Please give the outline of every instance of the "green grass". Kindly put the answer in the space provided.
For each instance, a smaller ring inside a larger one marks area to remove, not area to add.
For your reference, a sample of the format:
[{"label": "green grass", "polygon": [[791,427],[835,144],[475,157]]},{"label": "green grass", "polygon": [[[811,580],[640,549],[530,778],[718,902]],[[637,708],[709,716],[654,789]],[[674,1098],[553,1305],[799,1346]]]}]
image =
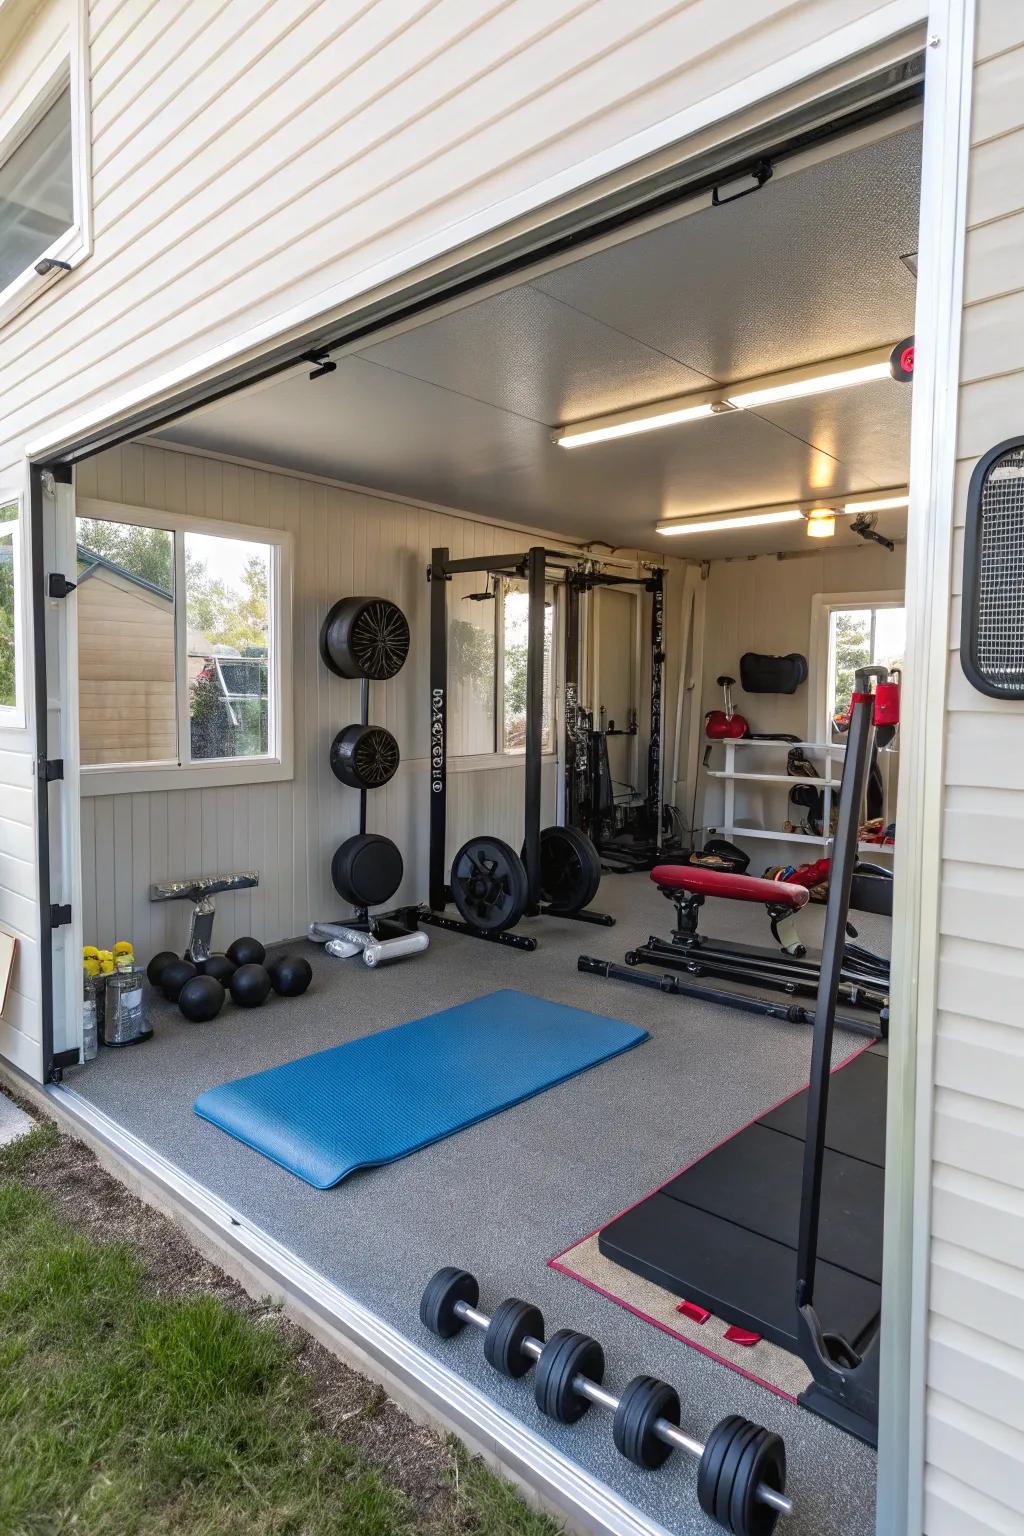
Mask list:
[{"label": "green grass", "polygon": [[[43,1126],[0,1156],[0,1536],[159,1536],[346,1536],[410,1536],[418,1527],[414,1506],[350,1448],[317,1426],[312,1384],[274,1323],[260,1323],[211,1296],[164,1299],[147,1294],[138,1260],[128,1246],[88,1240],[56,1216],[45,1196],[17,1182],[17,1172],[44,1155],[55,1138],[52,1128]],[[439,1528],[517,1536],[550,1536],[556,1528],[523,1505],[512,1490],[463,1453],[454,1458],[458,1478]]]}]

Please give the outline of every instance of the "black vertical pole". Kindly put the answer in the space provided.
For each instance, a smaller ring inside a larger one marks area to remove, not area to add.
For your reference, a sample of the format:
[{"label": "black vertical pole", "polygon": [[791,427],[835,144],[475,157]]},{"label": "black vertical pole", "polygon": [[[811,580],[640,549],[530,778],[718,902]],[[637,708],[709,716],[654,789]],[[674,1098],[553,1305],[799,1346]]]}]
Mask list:
[{"label": "black vertical pole", "polygon": [[[369,679],[364,676],[360,682],[360,722],[365,727],[369,722]],[[360,790],[359,823],[359,835],[365,834],[367,827],[367,790],[364,785]]]},{"label": "black vertical pole", "polygon": [[651,689],[647,797],[649,819],[654,823],[656,844],[660,848],[662,840],[663,764],[662,758],[663,714],[664,634],[664,570],[656,569],[652,574],[651,597]]},{"label": "black vertical pole", "polygon": [[447,589],[449,550],[441,546],[432,551],[430,572],[430,781],[429,862],[429,906],[435,911],[442,911],[446,902],[445,878],[447,746],[446,742],[447,658]]},{"label": "black vertical pole", "polygon": [[564,702],[564,758],[563,771],[564,793],[564,816],[566,825],[578,827],[580,812],[579,754],[579,624],[580,602],[579,589],[570,570],[565,580],[565,679]]},{"label": "black vertical pole", "polygon": [[536,911],[540,904],[540,827],[542,784],[542,737],[544,700],[543,693],[544,671],[546,550],[534,545],[527,554],[528,616],[527,675],[526,680],[525,811],[524,853],[528,885],[528,910]]},{"label": "black vertical pole", "polygon": [[867,688],[870,672],[857,671],[833,844],[817,997],[815,1005],[811,1072],[808,1093],[797,1263],[797,1307],[802,1308],[812,1305],[815,1279],[832,1048],[837,995],[844,950],[853,871],[856,860],[859,825],[865,787],[869,744],[873,726],[873,699]]}]

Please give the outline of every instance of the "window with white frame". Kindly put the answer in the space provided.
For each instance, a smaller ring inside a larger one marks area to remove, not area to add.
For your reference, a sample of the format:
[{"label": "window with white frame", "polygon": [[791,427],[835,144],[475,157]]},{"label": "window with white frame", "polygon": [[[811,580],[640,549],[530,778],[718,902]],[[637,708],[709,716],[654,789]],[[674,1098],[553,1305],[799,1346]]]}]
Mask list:
[{"label": "window with white frame", "polygon": [[[13,6],[11,18],[0,0],[0,321],[10,317],[90,254],[92,242],[87,21],[88,7],[79,0],[71,4],[37,0],[30,6]],[[47,62],[57,59],[50,75],[44,78]]]},{"label": "window with white frame", "polygon": [[83,778],[138,770],[140,787],[159,770],[170,770],[169,784],[184,770],[192,782],[239,782],[267,775],[256,770],[285,766],[288,672],[282,656],[287,643],[288,535],[205,520],[181,519],[102,504],[103,516],[85,502],[76,521],[79,702],[79,736]]},{"label": "window with white frame", "polygon": [[[447,729],[449,758],[519,755],[525,751],[526,723],[526,685],[529,601],[526,581],[474,573],[457,573],[451,580],[449,591],[448,646],[448,706]],[[542,752],[553,753],[555,737],[556,587],[550,582],[545,587]]]},{"label": "window with white frame", "polygon": [[20,726],[24,721],[22,696],[20,614],[21,593],[20,564],[20,499],[0,497],[0,728]]},{"label": "window with white frame", "polygon": [[906,611],[901,597],[880,600],[872,597],[859,599],[851,593],[847,598],[836,598],[823,605],[823,622],[828,624],[822,649],[827,660],[821,681],[824,689],[822,716],[831,740],[841,739],[847,726],[855,675],[858,668],[873,665],[902,668],[906,642]]}]

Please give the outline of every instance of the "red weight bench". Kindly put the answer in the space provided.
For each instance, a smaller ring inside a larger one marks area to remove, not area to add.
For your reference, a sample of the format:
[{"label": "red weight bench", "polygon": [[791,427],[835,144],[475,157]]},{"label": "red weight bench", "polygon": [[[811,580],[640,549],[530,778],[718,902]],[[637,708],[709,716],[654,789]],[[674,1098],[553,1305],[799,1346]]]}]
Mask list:
[{"label": "red weight bench", "polygon": [[673,931],[673,943],[683,947],[699,945],[702,941],[698,931],[699,912],[707,896],[764,905],[768,912],[772,933],[781,949],[788,955],[803,959],[807,951],[796,930],[795,916],[809,901],[809,891],[800,885],[696,866],[664,864],[656,866],[649,876],[660,891],[674,902],[677,916],[676,927]]}]

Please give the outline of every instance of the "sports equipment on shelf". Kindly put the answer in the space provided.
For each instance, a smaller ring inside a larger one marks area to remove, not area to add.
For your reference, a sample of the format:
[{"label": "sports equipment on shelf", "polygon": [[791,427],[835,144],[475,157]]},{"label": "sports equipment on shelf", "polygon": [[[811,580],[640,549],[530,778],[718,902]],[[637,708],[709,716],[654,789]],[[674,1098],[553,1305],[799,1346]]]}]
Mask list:
[{"label": "sports equipment on shelf", "polygon": [[666,1383],[645,1375],[633,1378],[618,1397],[602,1386],[605,1364],[602,1347],[591,1337],[563,1328],[544,1341],[544,1321],[539,1309],[512,1297],[499,1305],[491,1317],[478,1309],[479,1283],[470,1272],[446,1266],[430,1278],[422,1295],[418,1312],[423,1326],[440,1339],[450,1339],[468,1324],[484,1332],[484,1357],[499,1373],[517,1379],[536,1366],[535,1400],[541,1412],[563,1424],[574,1423],[595,1404],[613,1413],[613,1440],[618,1451],[637,1466],[650,1471],[660,1466],[678,1448],[699,1462],[697,1493],[702,1509],[735,1536],[770,1536],[780,1515],[792,1514],[792,1503],[785,1493],[786,1459],[782,1438],[737,1415],[719,1422],[704,1445],[679,1427],[682,1407],[677,1392]]}]

